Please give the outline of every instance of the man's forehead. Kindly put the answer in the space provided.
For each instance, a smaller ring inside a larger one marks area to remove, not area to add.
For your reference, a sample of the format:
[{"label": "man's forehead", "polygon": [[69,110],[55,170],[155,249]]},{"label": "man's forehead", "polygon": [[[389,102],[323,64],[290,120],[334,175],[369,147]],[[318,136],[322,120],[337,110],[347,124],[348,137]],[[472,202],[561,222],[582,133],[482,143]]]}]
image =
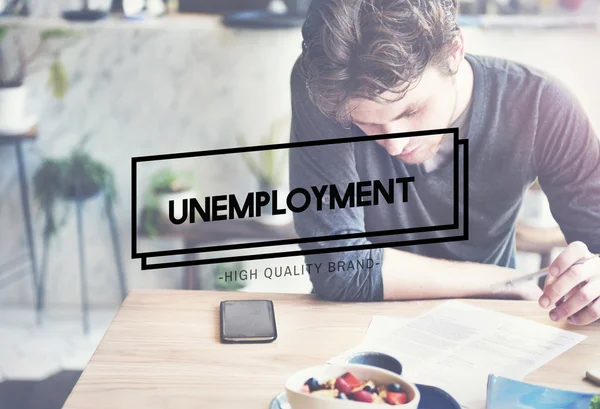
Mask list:
[{"label": "man's forehead", "polygon": [[[378,101],[360,98],[356,98],[349,101],[348,106],[349,111],[352,117],[357,116],[377,114],[384,114],[390,110],[395,110],[397,115],[400,110],[409,112],[412,110],[420,108],[428,98],[430,92],[435,90],[435,81],[428,81],[429,78],[435,76],[427,69],[421,79],[413,84],[405,91],[399,100],[398,95],[395,91],[387,91],[381,94],[383,101]],[[395,101],[393,102],[387,102],[384,100]]]},{"label": "man's forehead", "polygon": [[353,121],[358,124],[382,124],[394,120],[398,116],[412,111],[419,108],[421,104],[420,99],[411,98],[408,94],[401,99],[397,101],[387,103],[369,100],[352,100],[349,104],[350,115]]}]

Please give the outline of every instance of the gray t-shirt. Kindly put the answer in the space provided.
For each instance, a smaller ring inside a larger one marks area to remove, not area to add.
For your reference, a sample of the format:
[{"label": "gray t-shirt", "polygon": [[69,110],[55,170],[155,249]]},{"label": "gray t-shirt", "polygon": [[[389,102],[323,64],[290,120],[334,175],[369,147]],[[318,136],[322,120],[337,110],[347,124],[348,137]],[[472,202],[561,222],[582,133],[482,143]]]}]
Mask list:
[{"label": "gray t-shirt", "polygon": [[[581,240],[594,252],[600,252],[600,142],[580,104],[558,81],[535,69],[515,62],[491,57],[466,55],[474,70],[474,86],[467,133],[460,132],[460,138],[469,140],[469,195],[468,240],[396,246],[385,245],[429,257],[484,263],[515,268],[515,226],[524,193],[537,176],[550,202],[553,215],[569,242]],[[386,180],[392,177],[415,176],[415,181],[409,184],[408,201],[331,210],[309,207],[306,211],[294,214],[295,227],[299,237],[345,236],[336,240],[301,244],[301,249],[317,251],[328,248],[359,245],[359,250],[340,249],[334,253],[306,254],[306,262],[323,264],[321,272],[310,276],[316,294],[325,299],[344,301],[371,301],[383,299],[382,275],[383,249],[375,246],[394,240],[396,236],[351,237],[347,234],[451,224],[454,211],[453,160],[447,161],[428,171],[419,165],[406,165],[388,154],[383,147],[372,141],[317,146],[290,149],[290,188],[334,184],[340,188],[359,181]],[[291,142],[310,141],[364,135],[358,127],[345,128],[321,114],[308,98],[306,86],[296,63],[291,76],[292,110]],[[456,231],[445,230],[426,233],[427,238],[442,238],[456,235]],[[424,233],[409,233],[396,238],[403,241],[424,239]],[[372,268],[368,262],[358,265],[357,260],[373,260]],[[459,220],[463,220],[463,207],[458,212]],[[327,266],[332,262],[337,266],[330,271]],[[460,186],[458,199],[463,200]],[[343,261],[345,268],[338,268]]]},{"label": "gray t-shirt", "polygon": [[[420,166],[423,173],[429,173],[452,161],[454,150],[454,143],[452,135],[446,135],[441,144],[437,153],[431,158],[424,162]],[[471,104],[470,102],[461,115],[448,127],[453,128],[459,128],[459,135],[467,135]]]}]

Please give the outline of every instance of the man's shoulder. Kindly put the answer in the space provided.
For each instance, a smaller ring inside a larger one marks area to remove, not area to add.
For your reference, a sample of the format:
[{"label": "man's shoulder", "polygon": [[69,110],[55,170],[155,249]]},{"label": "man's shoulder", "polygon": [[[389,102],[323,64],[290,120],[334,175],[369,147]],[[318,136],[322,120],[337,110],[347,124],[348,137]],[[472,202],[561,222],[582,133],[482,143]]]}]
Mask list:
[{"label": "man's shoulder", "polygon": [[543,111],[550,109],[550,105],[563,106],[574,102],[574,97],[566,84],[554,75],[540,68],[510,59],[481,55],[472,55],[470,60],[475,70],[479,70],[480,75],[486,80],[479,83],[485,83],[487,88],[485,91],[487,98],[495,98],[500,106],[504,106],[512,111],[516,105],[522,104],[528,106],[528,112],[532,109]]},{"label": "man's shoulder", "polygon": [[555,81],[555,78],[547,72],[540,68],[510,59],[487,55],[469,55],[471,63],[477,65],[481,71],[489,81],[496,85],[516,85],[534,87],[543,87],[547,84]]}]

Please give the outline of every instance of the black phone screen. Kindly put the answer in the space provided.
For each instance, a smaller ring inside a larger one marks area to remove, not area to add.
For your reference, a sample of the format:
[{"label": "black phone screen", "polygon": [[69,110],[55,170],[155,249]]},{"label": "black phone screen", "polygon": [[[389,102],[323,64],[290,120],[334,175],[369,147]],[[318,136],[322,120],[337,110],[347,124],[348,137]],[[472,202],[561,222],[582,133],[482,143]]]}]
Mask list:
[{"label": "black phone screen", "polygon": [[273,304],[271,300],[232,300],[221,302],[220,310],[221,320],[221,341],[227,343],[262,343],[271,342],[276,339],[277,334]]}]

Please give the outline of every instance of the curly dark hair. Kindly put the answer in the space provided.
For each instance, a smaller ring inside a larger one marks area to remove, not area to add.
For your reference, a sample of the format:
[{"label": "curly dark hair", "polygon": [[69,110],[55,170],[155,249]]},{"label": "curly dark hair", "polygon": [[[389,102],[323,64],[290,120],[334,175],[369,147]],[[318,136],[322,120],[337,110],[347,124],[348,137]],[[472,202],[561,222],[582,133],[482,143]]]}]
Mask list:
[{"label": "curly dark hair", "polygon": [[[326,0],[308,16],[303,28],[304,37],[302,54],[300,58],[300,70],[305,79],[311,101],[328,117],[344,124],[349,124],[348,101],[354,98],[363,98],[384,102],[390,102],[400,100],[410,88],[411,84],[416,84],[428,66],[435,66],[450,75],[446,59],[452,51],[453,41],[460,32],[456,19],[458,12],[458,0]],[[394,99],[385,99],[380,95],[386,91],[394,91]]]}]

